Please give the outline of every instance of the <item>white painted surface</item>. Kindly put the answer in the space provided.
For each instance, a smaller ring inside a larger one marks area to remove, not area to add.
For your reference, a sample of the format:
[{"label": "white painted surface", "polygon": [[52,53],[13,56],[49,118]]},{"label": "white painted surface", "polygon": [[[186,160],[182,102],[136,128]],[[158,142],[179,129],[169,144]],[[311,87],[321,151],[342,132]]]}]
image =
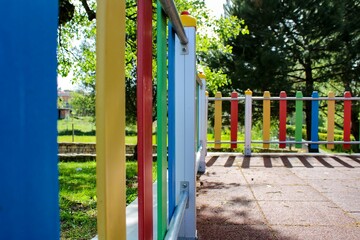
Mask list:
[{"label": "white painted surface", "polygon": [[195,105],[196,93],[196,77],[197,73],[196,68],[195,42],[196,36],[196,31],[194,27],[185,27],[185,32],[189,41],[186,55],[182,51],[182,47],[178,38],[175,38],[175,134],[176,138],[175,155],[176,177],[176,184],[175,182],[177,200],[176,205],[179,201],[180,190],[180,182],[185,181],[189,182],[189,206],[185,211],[183,224],[180,230],[179,237],[191,238],[195,239],[196,233],[196,211],[195,200],[196,196],[195,155],[197,150],[196,141],[196,109]]},{"label": "white painted surface", "polygon": [[246,156],[250,156],[251,154],[251,137],[252,119],[252,95],[245,95],[245,154]]}]

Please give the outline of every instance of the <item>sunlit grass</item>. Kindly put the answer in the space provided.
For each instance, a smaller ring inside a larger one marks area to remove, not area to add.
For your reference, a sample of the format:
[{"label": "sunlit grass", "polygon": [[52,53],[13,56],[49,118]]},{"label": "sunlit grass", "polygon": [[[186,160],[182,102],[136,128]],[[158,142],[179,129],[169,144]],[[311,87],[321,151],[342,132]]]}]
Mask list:
[{"label": "sunlit grass", "polygon": [[[97,201],[96,194],[96,162],[92,161],[88,162],[70,162],[64,163],[60,161],[59,166],[60,202],[61,239],[90,239],[96,235],[96,220],[97,214],[96,205]],[[137,196],[137,162],[129,161],[126,164],[126,200],[127,204],[131,203]],[[153,179],[156,180],[156,162],[153,165]]]}]

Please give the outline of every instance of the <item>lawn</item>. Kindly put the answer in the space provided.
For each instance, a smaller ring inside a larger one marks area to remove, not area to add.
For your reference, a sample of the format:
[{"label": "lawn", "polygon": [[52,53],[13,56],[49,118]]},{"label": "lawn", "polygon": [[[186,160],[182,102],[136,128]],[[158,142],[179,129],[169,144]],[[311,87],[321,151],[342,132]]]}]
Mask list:
[{"label": "lawn", "polygon": [[[59,163],[60,204],[61,237],[61,239],[90,239],[96,235],[96,219],[97,215],[96,206],[96,162],[92,161],[79,163],[75,162]],[[127,177],[126,182],[127,187],[126,190],[127,204],[131,203],[137,196],[137,162],[129,161],[126,164],[126,173]],[[153,164],[153,178],[156,179],[156,163]]]},{"label": "lawn", "polygon": [[[92,143],[96,143],[96,127],[91,118],[92,117],[78,117],[76,118],[72,118],[68,119],[58,120],[58,142],[71,142]],[[127,126],[125,130],[126,135],[125,139],[125,143],[131,145],[136,145],[137,143],[136,126]],[[154,133],[153,138],[153,143],[156,144],[156,136]]]}]

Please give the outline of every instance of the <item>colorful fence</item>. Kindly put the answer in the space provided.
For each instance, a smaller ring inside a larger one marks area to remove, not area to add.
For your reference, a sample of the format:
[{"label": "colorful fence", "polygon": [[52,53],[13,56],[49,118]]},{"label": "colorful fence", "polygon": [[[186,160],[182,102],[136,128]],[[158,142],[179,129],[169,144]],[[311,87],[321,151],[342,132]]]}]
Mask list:
[{"label": "colorful fence", "polygon": [[[10,24],[4,22],[0,23],[2,45],[6,46],[2,51],[0,66],[2,74],[1,88],[6,90],[1,101],[2,110],[8,116],[0,119],[1,133],[7,137],[0,138],[2,154],[0,173],[1,185],[0,212],[0,235],[2,239],[59,239],[60,233],[56,127],[57,120],[56,101],[56,47],[58,16],[58,0],[52,0],[44,4],[40,0],[28,1],[20,0],[15,2],[9,1],[3,3],[5,18],[12,20]],[[157,234],[157,239],[174,239],[178,236],[188,239],[196,239],[196,221],[195,196],[197,167],[204,165],[204,158],[206,142],[203,123],[205,123],[205,79],[200,76],[196,78],[196,57],[195,52],[196,20],[186,14],[182,17],[183,27],[173,1],[158,1],[158,177],[158,231],[153,232],[154,222],[152,184],[152,25],[152,0],[138,1],[138,83],[137,101],[138,107],[138,164],[139,168],[138,183],[139,195],[138,214],[138,235],[132,239],[152,239]],[[127,224],[126,219],[125,124],[125,1],[111,0],[98,1],[97,10],[97,67],[96,71],[97,171],[97,222],[99,239],[126,239]],[[169,130],[169,175],[166,179],[167,159],[166,143],[167,109],[167,84],[169,89]],[[166,15],[171,19],[168,41],[169,83],[166,82]],[[169,190],[169,201],[166,197]]]},{"label": "colorful fence", "polygon": [[[310,144],[310,148],[314,150],[318,150],[319,144],[327,144],[327,149],[333,149],[335,144],[343,144],[343,150],[349,150],[352,144],[360,144],[360,141],[351,141],[351,110],[353,101],[359,101],[360,97],[352,97],[350,92],[345,92],[343,97],[335,97],[334,92],[329,92],[328,97],[319,97],[318,92],[314,91],[311,97],[303,97],[302,92],[298,91],[295,97],[287,97],[286,92],[282,91],[278,97],[271,97],[267,90],[262,97],[253,97],[251,90],[246,90],[244,96],[238,98],[238,93],[233,92],[230,97],[222,97],[220,92],[216,93],[214,97],[209,97],[208,100],[215,102],[214,123],[214,142],[208,141],[208,143],[213,143],[216,149],[221,148],[221,143],[231,144],[231,148],[236,148],[239,143],[245,145],[245,155],[251,155],[251,143],[262,143],[264,149],[269,149],[270,144],[278,144],[278,148],[285,148],[287,144],[295,144],[295,148],[302,148],[304,144]],[[262,141],[252,140],[251,135],[252,125],[253,101],[263,101],[262,107],[263,109],[263,137]],[[231,137],[230,141],[221,141],[222,121],[222,101],[231,101],[231,108],[230,133]],[[341,113],[343,117],[343,141],[334,141],[335,117],[335,102],[343,102],[343,112]],[[319,101],[326,101],[327,111],[327,141],[319,141]],[[304,114],[303,101],[311,101],[311,134],[309,142],[302,139],[302,135]],[[278,128],[278,135],[276,136],[270,136],[271,118],[270,110],[271,106],[270,101],[279,101],[279,112],[278,117],[279,121]],[[287,105],[289,101],[295,101],[295,136],[287,136],[286,130],[287,128],[287,118],[289,114]],[[238,107],[239,102],[244,102],[245,110],[245,141],[238,141]],[[295,140],[290,140],[292,138]]]},{"label": "colorful fence", "polygon": [[[138,7],[138,41],[138,82],[137,86],[138,112],[138,163],[139,167],[138,176],[139,201],[138,206],[138,239],[152,239],[154,235],[159,239],[177,239],[177,236],[188,239],[196,239],[196,211],[195,207],[196,191],[196,173],[198,169],[205,166],[205,149],[203,145],[206,141],[205,114],[205,78],[201,75],[197,77],[195,48],[196,34],[196,19],[190,16],[188,12],[183,12],[179,17],[173,1],[157,1],[157,120],[157,203],[157,222],[153,222],[154,217],[153,208],[152,175],[152,80],[151,71],[152,67],[151,16],[152,9],[151,1],[143,1]],[[168,37],[166,33],[167,18],[170,19],[168,30]],[[157,231],[153,233],[153,227],[157,224]]]}]

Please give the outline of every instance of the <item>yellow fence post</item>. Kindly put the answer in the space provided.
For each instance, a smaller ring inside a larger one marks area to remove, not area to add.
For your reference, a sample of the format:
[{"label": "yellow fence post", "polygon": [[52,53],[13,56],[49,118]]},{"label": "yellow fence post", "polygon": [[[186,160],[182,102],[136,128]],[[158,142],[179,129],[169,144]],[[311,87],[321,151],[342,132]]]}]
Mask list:
[{"label": "yellow fence post", "polygon": [[98,238],[110,240],[117,239],[126,239],[126,187],[125,183],[126,179],[125,162],[125,0],[104,0],[98,1],[97,14],[97,45],[96,49],[97,53],[96,86],[96,127],[97,155],[96,159],[97,163],[97,222]]},{"label": "yellow fence post", "polygon": [[[335,125],[334,125],[335,107],[335,100],[328,100],[328,113],[327,134],[327,141],[329,142],[333,142],[334,140],[334,131]],[[333,92],[331,90],[328,94],[328,98],[335,98],[335,96]],[[327,144],[327,149],[334,149],[334,144]]]},{"label": "yellow fence post", "polygon": [[[269,91],[265,91],[263,95],[264,98],[263,103],[263,141],[270,141],[270,93]],[[268,149],[269,149],[270,144],[268,143],[263,143],[263,148]]]},{"label": "yellow fence post", "polygon": [[214,116],[215,114],[214,132],[214,139],[215,143],[214,147],[216,149],[220,149],[221,147],[221,143],[216,143],[221,141],[221,137],[222,119],[222,100],[216,98],[221,98],[222,96],[221,92],[217,92],[215,95],[215,111]]}]

